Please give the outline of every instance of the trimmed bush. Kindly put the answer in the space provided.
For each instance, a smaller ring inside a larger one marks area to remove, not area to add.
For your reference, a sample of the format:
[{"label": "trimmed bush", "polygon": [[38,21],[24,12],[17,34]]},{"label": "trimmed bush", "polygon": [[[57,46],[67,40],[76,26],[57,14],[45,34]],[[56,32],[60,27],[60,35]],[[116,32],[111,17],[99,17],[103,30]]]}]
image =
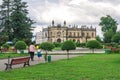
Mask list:
[{"label": "trimmed bush", "polygon": [[52,51],[52,50],[54,47],[55,46],[51,43],[47,42],[43,42],[40,46],[40,48],[46,52],[45,57],[45,61],[47,61],[47,51]]},{"label": "trimmed bush", "polygon": [[94,49],[97,48],[97,49],[100,48],[101,48],[101,47],[100,43],[96,40],[91,40],[87,42],[86,45],[87,47],[93,50],[93,54],[94,53]]},{"label": "trimmed bush", "polygon": [[76,48],[76,46],[74,42],[70,40],[68,40],[64,42],[61,48],[62,50],[66,50],[67,52],[67,59],[69,59],[69,50],[75,50]]},{"label": "trimmed bush", "polygon": [[15,45],[15,48],[19,50],[22,50],[26,49],[27,46],[25,42],[23,41],[17,41]]}]

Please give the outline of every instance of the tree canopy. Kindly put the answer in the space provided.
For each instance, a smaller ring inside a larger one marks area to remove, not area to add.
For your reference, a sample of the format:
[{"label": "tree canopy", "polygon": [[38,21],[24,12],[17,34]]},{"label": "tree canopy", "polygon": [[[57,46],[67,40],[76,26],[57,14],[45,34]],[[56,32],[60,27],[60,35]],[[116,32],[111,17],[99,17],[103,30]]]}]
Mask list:
[{"label": "tree canopy", "polygon": [[118,25],[117,21],[114,19],[109,15],[108,15],[104,17],[100,17],[102,18],[100,20],[102,21],[98,24],[102,27],[101,29],[103,33],[104,39],[105,44],[106,42],[109,43],[112,41],[112,37],[115,33],[116,34],[117,29],[117,25]]},{"label": "tree canopy", "polygon": [[112,42],[112,38],[114,35],[113,29],[112,31],[110,28],[110,30],[104,33],[104,42],[107,43],[111,43]]},{"label": "tree canopy", "polygon": [[40,49],[41,49],[45,51],[46,51],[45,58],[44,56],[46,62],[47,60],[47,51],[53,51],[51,50],[55,47],[54,46],[52,43],[46,42],[42,42],[44,43],[40,44]]},{"label": "tree canopy", "polygon": [[118,43],[120,43],[120,33],[116,33],[112,38],[112,41]]},{"label": "tree canopy", "polygon": [[101,48],[101,47],[100,43],[96,40],[91,40],[87,42],[86,45],[87,47],[93,50],[93,54],[94,53],[94,49],[97,48]]},{"label": "tree canopy", "polygon": [[76,46],[74,42],[70,40],[68,40],[64,42],[61,48],[62,50],[66,50],[67,52],[67,59],[69,59],[69,50],[75,50],[76,48]]},{"label": "tree canopy", "polygon": [[17,41],[15,45],[15,48],[19,50],[23,50],[26,49],[27,45],[24,41]]},{"label": "tree canopy", "polygon": [[118,24],[116,20],[114,19],[109,15],[105,16],[107,17],[101,17],[100,21],[101,20],[102,21],[98,24],[101,26],[102,26],[102,31],[105,32],[109,31],[111,28],[115,34],[116,33],[117,27]]},{"label": "tree canopy", "polygon": [[42,42],[44,43],[40,44],[40,48],[46,51],[51,51],[54,47],[55,46],[51,43],[47,42]]},{"label": "tree canopy", "polygon": [[0,13],[1,19],[0,19],[1,21],[0,26],[2,27],[0,27],[2,31],[1,33],[3,33],[7,35],[8,35],[8,40],[12,41],[15,40],[13,41],[18,40],[22,40],[26,42],[30,42],[30,41],[32,37],[32,31],[31,33],[32,28],[33,20],[31,20],[28,16],[28,10],[26,8],[28,7],[26,2],[22,2],[22,0],[3,0],[2,6],[1,4],[0,7]]},{"label": "tree canopy", "polygon": [[67,50],[67,51],[71,50],[75,50],[76,48],[76,46],[74,42],[70,40],[68,40],[64,42],[61,48],[63,50]]}]

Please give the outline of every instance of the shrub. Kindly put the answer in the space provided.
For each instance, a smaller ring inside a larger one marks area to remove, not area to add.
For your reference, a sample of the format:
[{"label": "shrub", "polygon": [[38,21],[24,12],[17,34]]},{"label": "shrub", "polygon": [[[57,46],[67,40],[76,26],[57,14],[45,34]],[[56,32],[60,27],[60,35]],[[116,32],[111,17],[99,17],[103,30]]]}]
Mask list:
[{"label": "shrub", "polygon": [[55,47],[61,47],[61,44],[63,43],[55,42],[53,43]]},{"label": "shrub", "polygon": [[76,47],[81,47],[81,43],[79,42],[74,43],[76,44]]},{"label": "shrub", "polygon": [[51,43],[47,42],[44,42],[40,45],[41,49],[42,49],[46,51],[51,51],[54,47],[55,46]]},{"label": "shrub", "polygon": [[27,46],[25,42],[23,41],[17,41],[15,45],[15,48],[19,50],[22,50],[26,49]]},{"label": "shrub", "polygon": [[100,48],[101,47],[100,43],[96,40],[91,40],[87,42],[86,45],[87,47],[93,50],[93,54],[94,52],[95,47],[96,48]]},{"label": "shrub", "polygon": [[107,43],[104,45],[108,46],[117,47],[115,48],[119,47],[117,43]]},{"label": "shrub", "polygon": [[46,52],[45,57],[45,61],[47,61],[47,51],[52,51],[52,50],[54,47],[55,46],[51,43],[47,42],[43,42],[40,46],[40,48]]},{"label": "shrub", "polygon": [[76,46],[74,42],[70,40],[68,40],[64,42],[61,48],[62,50],[66,50],[67,52],[67,59],[69,59],[69,50],[75,50],[76,48]]},{"label": "shrub", "polygon": [[86,47],[86,43],[81,43],[81,47]]},{"label": "shrub", "polygon": [[6,43],[1,46],[5,49],[9,49],[10,46]]}]

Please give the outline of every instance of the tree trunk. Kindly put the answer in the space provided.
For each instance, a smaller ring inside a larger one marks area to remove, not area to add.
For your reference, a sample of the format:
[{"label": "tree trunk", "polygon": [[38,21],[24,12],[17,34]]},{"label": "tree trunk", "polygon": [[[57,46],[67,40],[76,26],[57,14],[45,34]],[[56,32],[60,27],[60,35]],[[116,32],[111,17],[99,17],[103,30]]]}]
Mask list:
[{"label": "tree trunk", "polygon": [[92,49],[93,54],[94,53],[94,49]]},{"label": "tree trunk", "polygon": [[44,52],[46,52],[45,57],[45,62],[47,62],[47,51]]},{"label": "tree trunk", "polygon": [[69,50],[67,50],[67,58],[69,61]]}]

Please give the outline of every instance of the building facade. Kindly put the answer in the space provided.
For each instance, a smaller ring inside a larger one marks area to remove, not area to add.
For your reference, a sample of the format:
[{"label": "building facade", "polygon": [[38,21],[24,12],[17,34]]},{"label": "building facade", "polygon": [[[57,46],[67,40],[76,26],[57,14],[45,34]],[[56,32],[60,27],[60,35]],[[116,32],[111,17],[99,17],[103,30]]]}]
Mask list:
[{"label": "building facade", "polygon": [[66,26],[66,22],[65,20],[62,26],[61,25],[61,24],[56,25],[55,26],[54,21],[52,21],[52,25],[50,26],[47,27],[49,28],[43,28],[43,36],[45,40],[43,41],[54,42],[63,42],[67,40],[71,40],[75,42],[85,43],[86,42],[89,40],[95,40],[96,36],[96,28],[93,28],[92,26],[88,28],[89,27],[83,26],[82,25],[79,29],[78,26],[74,25],[75,26]]},{"label": "building facade", "polygon": [[41,44],[43,41],[43,32],[41,31],[36,33],[36,38],[35,36],[36,40],[35,38],[36,44]]}]

